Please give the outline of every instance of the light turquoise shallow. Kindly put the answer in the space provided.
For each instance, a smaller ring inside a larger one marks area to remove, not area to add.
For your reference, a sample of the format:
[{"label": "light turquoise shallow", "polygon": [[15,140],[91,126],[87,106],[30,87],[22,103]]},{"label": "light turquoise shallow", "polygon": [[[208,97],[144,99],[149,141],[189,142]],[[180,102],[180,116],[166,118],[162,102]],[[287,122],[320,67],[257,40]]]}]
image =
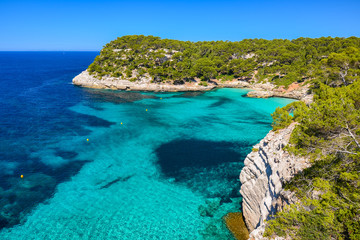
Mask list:
[{"label": "light turquoise shallow", "polygon": [[[179,183],[168,177],[164,177],[157,162],[156,149],[169,142],[181,139],[192,139],[218,142],[222,141],[247,144],[246,151],[250,151],[252,145],[264,137],[270,129],[271,118],[270,114],[279,106],[284,106],[294,100],[277,98],[265,99],[256,99],[241,97],[248,91],[239,89],[220,89],[191,97],[185,97],[182,93],[164,94],[142,93],[152,97],[133,102],[116,104],[104,101],[91,102],[91,106],[85,101],[72,107],[72,111],[94,116],[115,123],[109,127],[90,127],[89,143],[84,137],[60,138],[56,144],[44,146],[42,152],[33,153],[44,163],[55,168],[64,164],[66,160],[54,155],[54,148],[78,153],[75,159],[88,159],[92,161],[83,166],[79,173],[66,182],[59,184],[53,197],[37,206],[25,219],[23,223],[0,232],[0,239],[140,239],[219,239],[218,235],[212,233],[211,226],[226,239],[228,235],[220,225],[221,217],[230,211],[239,211],[239,199],[235,199],[232,203],[223,203],[212,217],[204,217],[199,214],[198,206],[203,205],[209,196],[191,187],[189,183],[194,186],[204,185],[208,192],[239,190],[239,184],[232,186],[228,180],[219,178],[215,179],[218,169],[204,168],[205,174],[199,179],[192,179],[187,183]],[[243,159],[238,159],[238,163],[231,163],[221,166],[240,174]]]}]

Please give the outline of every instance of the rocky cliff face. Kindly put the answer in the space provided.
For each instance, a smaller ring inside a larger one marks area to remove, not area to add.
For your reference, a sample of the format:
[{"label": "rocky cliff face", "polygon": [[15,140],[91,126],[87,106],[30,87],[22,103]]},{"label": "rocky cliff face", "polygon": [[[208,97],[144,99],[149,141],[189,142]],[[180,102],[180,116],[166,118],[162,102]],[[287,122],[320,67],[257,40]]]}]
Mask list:
[{"label": "rocky cliff face", "polygon": [[163,91],[171,92],[184,91],[205,91],[210,90],[216,87],[215,85],[203,86],[197,83],[186,83],[178,85],[171,83],[152,83],[150,77],[142,77],[141,79],[134,82],[128,80],[111,77],[103,77],[99,79],[88,73],[88,71],[84,71],[76,76],[72,81],[74,85],[91,88],[106,89],[120,90],[143,91],[156,91],[154,92]]},{"label": "rocky cliff face", "polygon": [[282,149],[288,144],[291,133],[295,126],[295,122],[288,127],[277,132],[270,131],[265,138],[260,141],[260,143],[254,146],[254,151],[249,154],[245,160],[245,165],[240,174],[240,180],[242,184],[240,192],[243,197],[243,213],[247,227],[251,231],[250,239],[262,239],[262,234],[264,230],[264,221],[268,219],[285,205],[295,202],[296,199],[291,192],[284,191],[282,187],[284,183],[292,178],[298,172],[309,166],[309,159],[291,155]]},{"label": "rocky cliff face", "polygon": [[301,100],[308,104],[312,102],[313,95],[309,93],[309,84],[304,82],[302,83],[294,83],[288,86],[288,88],[281,87],[277,87],[277,86],[268,82],[266,83],[259,83],[253,84],[252,90],[253,89],[256,91],[251,91],[247,93],[248,98],[249,97],[258,98],[281,97],[290,98]]},{"label": "rocky cliff face", "polygon": [[286,97],[306,101],[307,98],[311,99],[313,97],[307,93],[308,89],[308,85],[299,85],[294,88],[290,87],[286,90],[278,87],[271,83],[256,83],[255,80],[250,81],[246,81],[235,79],[227,81],[220,81],[216,79],[207,82],[207,86],[202,85],[199,79],[188,82],[180,81],[156,82],[152,82],[151,78],[147,73],[138,80],[134,81],[130,81],[126,79],[104,76],[100,79],[92,75],[91,76],[87,70],[85,70],[74,78],[72,82],[75,85],[91,88],[136,91],[153,91],[157,92],[162,91],[172,92],[185,91],[207,91],[216,88],[247,88],[255,90],[248,93],[249,97],[261,98],[274,97]]}]

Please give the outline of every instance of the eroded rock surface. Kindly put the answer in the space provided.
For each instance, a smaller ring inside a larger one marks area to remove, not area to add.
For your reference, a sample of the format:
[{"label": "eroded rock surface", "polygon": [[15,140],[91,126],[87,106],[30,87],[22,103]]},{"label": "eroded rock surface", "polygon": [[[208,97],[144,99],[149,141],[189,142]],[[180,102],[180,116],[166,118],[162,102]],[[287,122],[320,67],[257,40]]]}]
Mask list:
[{"label": "eroded rock surface", "polygon": [[84,87],[100,89],[126,90],[133,91],[152,91],[156,92],[165,91],[169,92],[192,91],[208,91],[217,88],[248,88],[256,91],[250,91],[247,95],[250,97],[264,98],[273,97],[284,97],[302,100],[308,97],[312,100],[312,96],[307,93],[308,89],[307,85],[294,84],[287,89],[279,88],[273,84],[268,82],[266,83],[255,83],[253,81],[247,81],[239,79],[235,79],[227,81],[220,81],[216,79],[213,79],[207,82],[207,86],[201,85],[200,79],[187,82],[180,80],[163,82],[151,81],[151,77],[147,74],[140,77],[140,80],[132,81],[126,79],[104,76],[100,79],[92,75],[91,76],[87,70],[85,70],[73,79],[73,84]]},{"label": "eroded rock surface", "polygon": [[197,83],[191,83],[179,84],[175,85],[172,83],[155,83],[151,82],[151,78],[148,76],[144,76],[139,80],[132,82],[132,81],[111,77],[102,77],[102,79],[95,78],[94,76],[90,75],[88,71],[83,71],[72,80],[73,84],[84,87],[92,88],[105,89],[121,90],[142,91],[153,91],[157,92],[162,91],[170,92],[187,91],[205,91],[210,90],[216,87],[215,85],[202,86]]},{"label": "eroded rock surface", "polygon": [[284,205],[293,203],[296,199],[292,193],[283,190],[283,184],[291,179],[297,173],[310,166],[308,159],[292,155],[282,149],[288,144],[291,133],[297,123],[293,123],[288,127],[277,132],[270,131],[265,138],[260,141],[260,143],[254,146],[254,151],[249,154],[245,160],[245,165],[240,174],[240,180],[242,184],[240,192],[243,197],[243,213],[247,227],[251,231],[250,239],[260,239],[264,228],[264,221],[269,219],[274,214],[285,206]]}]

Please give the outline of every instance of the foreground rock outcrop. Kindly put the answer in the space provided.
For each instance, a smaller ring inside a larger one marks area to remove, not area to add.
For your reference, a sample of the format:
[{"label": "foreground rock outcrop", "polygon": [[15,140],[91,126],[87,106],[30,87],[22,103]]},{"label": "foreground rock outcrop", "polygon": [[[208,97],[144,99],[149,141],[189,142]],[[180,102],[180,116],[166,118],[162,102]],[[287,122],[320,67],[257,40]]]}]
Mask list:
[{"label": "foreground rock outcrop", "polygon": [[264,230],[264,221],[269,219],[273,214],[282,209],[284,205],[293,203],[297,200],[293,193],[283,190],[283,184],[291,179],[297,173],[310,166],[309,159],[291,155],[283,149],[288,144],[291,133],[295,127],[296,123],[292,123],[290,126],[277,132],[270,131],[265,138],[261,140],[259,144],[255,145],[253,150],[245,159],[245,165],[240,174],[241,188],[240,192],[243,197],[243,201],[242,205],[244,218],[247,226],[250,232],[250,239],[262,239],[262,234]]}]

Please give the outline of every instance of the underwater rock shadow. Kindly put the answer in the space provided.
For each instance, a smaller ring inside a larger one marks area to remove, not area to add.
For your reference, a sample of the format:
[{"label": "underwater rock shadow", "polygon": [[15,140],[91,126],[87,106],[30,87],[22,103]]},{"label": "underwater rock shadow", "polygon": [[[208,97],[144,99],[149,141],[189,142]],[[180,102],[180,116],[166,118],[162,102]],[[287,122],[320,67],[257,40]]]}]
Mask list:
[{"label": "underwater rock shadow", "polygon": [[158,98],[152,95],[142,94],[138,92],[134,92],[110,90],[109,90],[87,89],[83,91],[86,93],[86,97],[88,97],[90,101],[101,102],[109,102],[117,104],[134,102],[137,101],[144,99],[154,99]]},{"label": "underwater rock shadow", "polygon": [[16,172],[20,172],[23,177],[11,175],[5,176],[1,176],[0,187],[0,230],[4,228],[9,228],[15,225],[23,223],[29,213],[39,204],[45,202],[55,194],[57,185],[68,180],[79,172],[85,163],[92,162],[88,160],[80,161],[73,161],[55,169],[44,164],[38,159],[33,159],[30,161],[24,162],[19,165]]},{"label": "underwater rock shadow", "polygon": [[99,188],[99,189],[103,189],[108,188],[114,184],[118,182],[125,182],[127,181],[135,175],[128,175],[130,176],[123,177],[119,177],[114,180],[107,183]]},{"label": "underwater rock shadow", "polygon": [[240,148],[248,147],[247,143],[219,142],[201,140],[191,139],[186,140],[177,140],[161,145],[156,151],[158,158],[158,164],[160,165],[162,172],[166,175],[172,176],[174,172],[178,172],[180,168],[191,167],[207,167],[216,166],[222,163],[229,162],[235,162],[240,161],[243,154],[236,150]]},{"label": "underwater rock shadow", "polygon": [[246,142],[235,143],[231,142],[219,142],[191,139],[185,140],[177,140],[161,145],[156,151],[158,159],[157,163],[160,171],[165,178],[173,179],[174,183],[185,184],[191,189],[198,192],[207,197],[219,197],[224,201],[229,201],[230,198],[240,196],[238,192],[239,186],[238,176],[243,166],[243,161],[250,150],[252,145]]},{"label": "underwater rock shadow", "polygon": [[204,94],[206,92],[196,91],[188,91],[190,92],[185,92],[179,95],[173,96],[173,98],[190,98],[200,96]]},{"label": "underwater rock shadow", "polygon": [[219,107],[229,103],[233,102],[233,100],[225,97],[218,97],[216,102],[211,104],[209,107],[212,108]]}]

